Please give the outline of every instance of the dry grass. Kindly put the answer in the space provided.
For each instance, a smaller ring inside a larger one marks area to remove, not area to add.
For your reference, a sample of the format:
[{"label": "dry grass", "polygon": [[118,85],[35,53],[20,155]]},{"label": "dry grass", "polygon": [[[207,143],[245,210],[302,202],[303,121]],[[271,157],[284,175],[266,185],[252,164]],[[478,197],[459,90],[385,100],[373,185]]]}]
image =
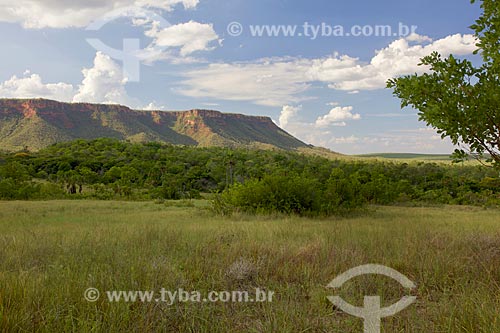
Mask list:
[{"label": "dry grass", "polygon": [[[335,292],[324,287],[337,275],[355,266],[370,263],[387,265],[403,273],[416,283],[418,302],[396,316],[383,320],[383,332],[500,332],[500,215],[498,211],[475,208],[437,207],[432,208],[374,207],[364,215],[346,219],[314,220],[294,217],[272,218],[241,216],[225,219],[212,216],[197,207],[204,205],[197,201],[194,208],[150,203],[71,201],[48,202],[0,202],[0,331],[77,332],[362,332],[362,322],[333,308],[325,297]],[[171,306],[161,303],[110,303],[102,298],[97,303],[87,303],[82,294],[89,286],[103,290],[158,290],[163,287],[169,290],[251,290],[256,287],[276,292],[273,303],[179,303]],[[379,276],[359,277],[346,284],[338,293],[351,303],[361,305],[365,294],[381,295],[386,306],[407,293],[395,281]]]}]

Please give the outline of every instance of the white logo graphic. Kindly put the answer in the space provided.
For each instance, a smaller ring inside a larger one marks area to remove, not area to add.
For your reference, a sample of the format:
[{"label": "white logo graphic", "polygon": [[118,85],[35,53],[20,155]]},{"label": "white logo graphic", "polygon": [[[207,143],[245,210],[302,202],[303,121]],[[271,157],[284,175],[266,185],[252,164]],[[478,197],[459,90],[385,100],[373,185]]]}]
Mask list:
[{"label": "white logo graphic", "polygon": [[[102,52],[110,57],[123,62],[123,76],[130,82],[140,82],[140,67],[141,61],[146,60],[161,51],[163,48],[156,45],[150,45],[145,49],[141,49],[140,43],[140,39],[124,38],[122,49],[115,49],[107,45],[99,39],[95,38],[87,38],[86,41],[97,50]],[[98,31],[108,23],[121,18],[128,18],[132,19],[134,26],[148,25],[153,25],[153,29],[164,29],[172,26],[166,19],[153,11],[141,7],[131,6],[111,11],[100,18],[92,22],[86,29],[88,31]]]},{"label": "white logo graphic", "polygon": [[244,29],[241,23],[237,22],[232,22],[228,24],[227,29],[228,34],[233,37],[237,37],[241,35],[242,34]]},{"label": "white logo graphic", "polygon": [[100,291],[95,288],[89,288],[85,290],[84,295],[85,300],[86,300],[89,302],[95,302],[99,299],[100,295]]},{"label": "white logo graphic", "polygon": [[[380,333],[381,319],[392,316],[403,310],[417,300],[415,296],[405,296],[396,303],[388,307],[381,308],[380,296],[364,296],[364,306],[361,308],[348,303],[339,296],[328,296],[327,298],[336,306],[348,314],[364,319],[364,333]],[[377,274],[386,276],[392,278],[401,284],[404,288],[413,289],[417,286],[405,276],[394,269],[380,265],[370,264],[361,266],[351,269],[337,277],[326,286],[329,288],[339,288],[345,283],[355,277],[370,274]]]}]

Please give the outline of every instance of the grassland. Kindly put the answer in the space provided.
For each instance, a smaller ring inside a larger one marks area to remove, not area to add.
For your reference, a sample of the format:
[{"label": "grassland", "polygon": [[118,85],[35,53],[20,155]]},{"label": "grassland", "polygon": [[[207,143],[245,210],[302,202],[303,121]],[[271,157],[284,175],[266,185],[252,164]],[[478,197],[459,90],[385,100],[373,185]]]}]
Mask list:
[{"label": "grassland", "polygon": [[353,155],[350,156],[342,155],[338,157],[350,160],[356,160],[373,161],[401,163],[431,163],[441,165],[450,165],[471,166],[490,165],[485,159],[478,161],[477,159],[471,158],[462,162],[454,163],[452,156],[444,154],[425,154],[403,153],[377,153],[373,154]]},{"label": "grassland", "polygon": [[[336,292],[324,287],[337,275],[356,266],[369,263],[383,264],[398,270],[416,283],[417,303],[391,318],[383,319],[383,332],[500,332],[500,215],[498,211],[464,207],[372,207],[354,217],[317,220],[293,217],[267,217],[235,216],[228,218],[215,217],[202,208],[207,202],[195,202],[195,206],[141,202],[52,201],[48,202],[0,202],[0,332],[340,332],[362,332],[362,320],[345,314],[334,308],[325,297]],[[95,303],[86,302],[82,295],[89,286],[104,290],[158,290],[162,287],[171,290],[252,290],[257,287],[274,291],[275,295],[272,303],[179,303],[171,306],[161,303],[111,303],[102,297]],[[386,306],[409,293],[385,276],[357,277],[337,292],[353,304],[362,305],[364,295],[381,295]],[[241,274],[234,274],[230,267],[239,269]]]}]

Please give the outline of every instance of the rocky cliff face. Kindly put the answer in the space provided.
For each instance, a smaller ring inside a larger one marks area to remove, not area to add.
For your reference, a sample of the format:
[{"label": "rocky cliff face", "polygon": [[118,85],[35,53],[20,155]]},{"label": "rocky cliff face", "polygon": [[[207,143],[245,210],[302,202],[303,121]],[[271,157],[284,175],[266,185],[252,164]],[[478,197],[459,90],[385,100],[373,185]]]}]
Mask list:
[{"label": "rocky cliff face", "polygon": [[169,111],[143,111],[133,110],[125,106],[81,103],[65,103],[42,99],[0,99],[0,150],[19,150],[26,146],[33,151],[57,142],[78,139],[91,139],[106,137],[134,141],[154,141],[186,145],[242,147],[277,148],[290,150],[308,146],[276,126],[270,118],[223,113],[211,110]]}]

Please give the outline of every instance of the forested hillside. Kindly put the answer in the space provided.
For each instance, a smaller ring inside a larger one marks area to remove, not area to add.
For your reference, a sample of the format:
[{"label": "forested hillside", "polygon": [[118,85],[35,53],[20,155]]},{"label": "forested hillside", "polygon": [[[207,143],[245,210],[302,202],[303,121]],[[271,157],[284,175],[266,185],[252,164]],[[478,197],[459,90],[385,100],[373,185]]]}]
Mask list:
[{"label": "forested hillside", "polygon": [[160,142],[174,144],[207,147],[212,146],[294,150],[298,148],[308,148],[306,144],[279,128],[269,117],[240,115],[210,110],[168,111],[149,111],[133,110],[125,106],[117,105],[80,103],[65,103],[43,99],[0,99],[0,149],[14,151],[27,147],[31,150],[38,150],[55,143],[83,139],[111,138],[133,142]]}]

